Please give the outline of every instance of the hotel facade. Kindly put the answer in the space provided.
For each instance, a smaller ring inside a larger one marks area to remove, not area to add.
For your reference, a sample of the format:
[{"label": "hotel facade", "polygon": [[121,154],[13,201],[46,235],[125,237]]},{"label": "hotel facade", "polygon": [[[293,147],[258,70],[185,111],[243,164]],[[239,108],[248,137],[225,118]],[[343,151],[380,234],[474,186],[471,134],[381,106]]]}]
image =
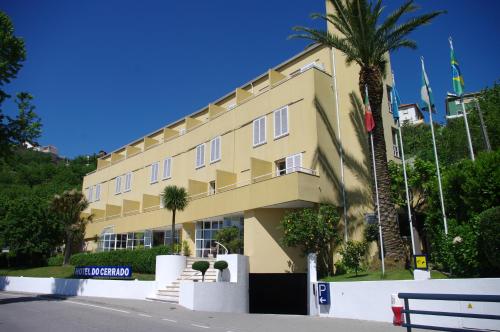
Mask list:
[{"label": "hotel facade", "polygon": [[[189,244],[191,256],[204,257],[214,252],[214,236],[219,229],[231,226],[238,226],[243,242],[242,254],[249,256],[250,273],[305,272],[306,262],[299,249],[285,247],[281,241],[284,233],[279,224],[287,210],[314,206],[321,202],[330,202],[342,209],[339,134],[340,129],[344,158],[344,171],[349,237],[361,236],[366,213],[372,210],[368,155],[360,105],[352,97],[353,92],[359,99],[358,82],[359,66],[345,66],[345,59],[339,52],[320,45],[314,45],[199,110],[138,139],[98,159],[97,170],[84,176],[83,189],[90,203],[85,213],[94,215],[86,230],[86,250],[117,250],[156,246],[170,242],[171,213],[162,207],[161,193],[166,185],[176,185],[188,189],[189,207],[176,215],[177,239]],[[386,94],[383,104],[383,119],[389,160],[393,158],[392,118]],[[335,55],[337,92],[332,80],[332,61]],[[337,119],[336,104],[340,111]]]}]

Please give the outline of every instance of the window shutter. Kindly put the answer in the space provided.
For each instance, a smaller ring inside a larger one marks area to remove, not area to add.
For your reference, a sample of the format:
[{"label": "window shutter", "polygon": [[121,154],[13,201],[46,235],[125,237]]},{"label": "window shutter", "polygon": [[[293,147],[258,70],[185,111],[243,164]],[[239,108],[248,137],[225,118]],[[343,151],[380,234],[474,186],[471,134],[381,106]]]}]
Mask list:
[{"label": "window shutter", "polygon": [[259,127],[260,119],[256,119],[258,120],[254,120],[253,125],[253,144],[254,146],[260,143]]},{"label": "window shutter", "polygon": [[88,200],[89,202],[93,202],[93,188],[91,185],[88,189]]},{"label": "window shutter", "polygon": [[260,133],[260,143],[264,143],[266,140],[266,121],[265,117],[264,117],[260,119],[259,129]]},{"label": "window shutter", "polygon": [[101,184],[97,184],[95,188],[95,201],[99,201],[100,200]]},{"label": "window shutter", "polygon": [[282,135],[288,132],[288,107],[286,107],[281,110],[281,130],[280,135]]},{"label": "window shutter", "polygon": [[281,113],[280,111],[276,111],[274,114],[274,136],[277,137],[280,135],[281,131]]},{"label": "window shutter", "polygon": [[166,179],[171,177],[171,158],[169,157],[164,160],[163,177],[163,179]]},{"label": "window shutter", "polygon": [[218,137],[216,141],[217,160],[221,159],[221,137]]},{"label": "window shutter", "polygon": [[302,155],[301,153],[294,155],[294,171],[300,171],[302,166]]},{"label": "window shutter", "polygon": [[285,168],[286,166],[286,174],[293,172],[294,162],[294,156],[288,156],[290,157],[286,157]]},{"label": "window shutter", "polygon": [[121,178],[119,175],[117,178],[116,176],[115,183],[115,194],[120,194],[121,192]]},{"label": "window shutter", "polygon": [[216,152],[217,154],[216,147],[217,146],[216,141],[218,140],[214,139],[211,142],[210,161],[212,162],[216,160]]}]

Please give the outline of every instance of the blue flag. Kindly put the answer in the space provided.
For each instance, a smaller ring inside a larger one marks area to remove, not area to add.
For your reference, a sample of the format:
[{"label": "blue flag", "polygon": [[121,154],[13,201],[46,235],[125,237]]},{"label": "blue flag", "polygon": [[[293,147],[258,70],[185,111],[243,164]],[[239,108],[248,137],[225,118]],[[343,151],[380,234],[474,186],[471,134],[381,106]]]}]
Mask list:
[{"label": "blue flag", "polygon": [[394,121],[398,121],[399,119],[399,107],[401,103],[401,101],[398,93],[396,89],[395,83],[393,81],[393,86],[391,92],[391,105]]}]

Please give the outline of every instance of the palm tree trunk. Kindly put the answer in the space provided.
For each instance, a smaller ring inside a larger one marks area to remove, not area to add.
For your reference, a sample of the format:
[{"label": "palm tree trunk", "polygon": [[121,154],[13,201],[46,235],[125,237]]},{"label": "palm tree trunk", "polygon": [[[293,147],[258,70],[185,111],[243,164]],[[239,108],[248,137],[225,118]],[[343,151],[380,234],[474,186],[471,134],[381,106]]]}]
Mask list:
[{"label": "palm tree trunk", "polygon": [[[379,192],[380,214],[385,252],[388,260],[399,266],[403,266],[405,259],[405,255],[404,244],[400,235],[399,227],[396,216],[396,210],[391,198],[390,177],[388,169],[386,148],[382,118],[382,111],[383,85],[382,74],[376,66],[361,68],[359,75],[359,88],[362,96],[365,97],[365,84],[368,88],[369,100],[375,123],[375,127],[373,134],[376,168]],[[373,200],[375,203],[375,192],[374,183],[372,183],[372,192]],[[369,158],[371,164],[372,158]]]},{"label": "palm tree trunk", "polygon": [[63,265],[67,265],[70,263],[71,251],[71,235],[68,231],[66,235],[66,240],[64,252],[64,256]]},{"label": "palm tree trunk", "polygon": [[175,225],[176,209],[172,210],[172,216],[171,233],[171,248],[172,252],[174,250],[175,238]]}]

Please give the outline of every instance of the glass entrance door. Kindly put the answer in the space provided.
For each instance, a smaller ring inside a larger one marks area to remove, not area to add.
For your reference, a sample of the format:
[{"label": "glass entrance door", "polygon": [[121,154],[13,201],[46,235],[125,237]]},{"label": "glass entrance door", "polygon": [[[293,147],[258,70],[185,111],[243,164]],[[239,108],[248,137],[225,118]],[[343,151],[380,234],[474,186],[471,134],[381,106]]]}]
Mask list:
[{"label": "glass entrance door", "polygon": [[196,225],[195,237],[196,247],[196,257],[208,257],[210,254],[215,252],[216,248],[215,239],[215,235],[220,228],[222,228],[223,222],[224,221],[219,220],[215,221],[198,221]]}]

